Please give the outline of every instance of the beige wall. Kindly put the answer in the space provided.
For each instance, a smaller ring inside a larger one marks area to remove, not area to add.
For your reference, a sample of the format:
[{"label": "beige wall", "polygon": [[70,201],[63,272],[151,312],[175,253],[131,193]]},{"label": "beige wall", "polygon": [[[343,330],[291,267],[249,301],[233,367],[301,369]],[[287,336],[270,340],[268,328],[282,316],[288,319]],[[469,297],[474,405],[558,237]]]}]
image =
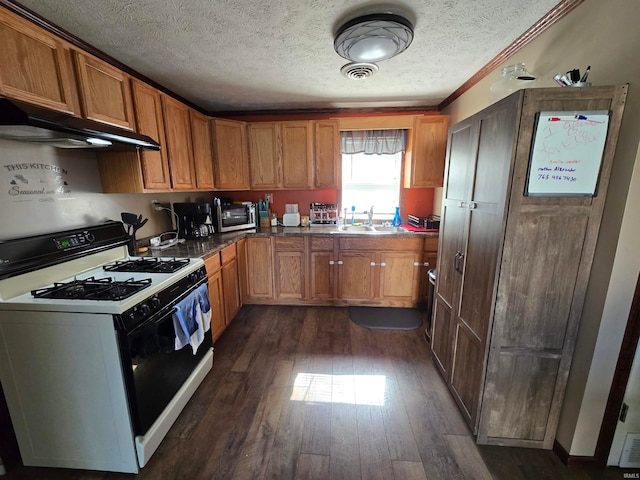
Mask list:
[{"label": "beige wall", "polygon": [[[179,194],[175,193],[155,194],[103,194],[95,154],[87,150],[60,149],[5,140],[0,140],[0,236],[0,240],[86,226],[110,220],[121,221],[120,212],[129,212],[143,215],[149,221],[137,234],[138,239],[162,233],[170,229],[169,216],[163,212],[157,213],[151,211],[151,200],[169,202],[212,200],[212,194]],[[60,186],[69,193],[49,193],[52,186]]]},{"label": "beige wall", "polygon": [[[555,73],[591,65],[590,81],[595,85],[631,83],[616,155],[583,316],[556,440],[572,455],[593,456],[622,338],[629,313],[632,296],[640,270],[640,221],[640,167],[636,159],[640,138],[640,64],[637,60],[637,49],[640,45],[640,30],[636,27],[640,16],[640,3],[636,0],[586,0],[571,13],[509,59],[504,65],[522,62],[541,79],[535,83],[540,86],[556,86],[552,78]],[[453,124],[486,107],[491,84],[500,78],[499,68],[459,98],[442,113],[450,115]]]}]

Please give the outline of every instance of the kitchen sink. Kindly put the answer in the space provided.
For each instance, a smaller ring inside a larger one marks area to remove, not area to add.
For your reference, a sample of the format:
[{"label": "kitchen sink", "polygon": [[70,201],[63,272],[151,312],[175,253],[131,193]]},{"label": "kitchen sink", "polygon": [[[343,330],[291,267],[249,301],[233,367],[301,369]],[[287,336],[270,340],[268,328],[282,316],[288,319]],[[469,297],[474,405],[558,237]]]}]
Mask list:
[{"label": "kitchen sink", "polygon": [[378,234],[393,233],[397,233],[406,232],[407,230],[401,227],[388,226],[378,225],[340,225],[335,233],[367,234],[372,235]]},{"label": "kitchen sink", "polygon": [[400,227],[392,226],[374,225],[373,228],[376,232],[389,232],[394,233],[403,232],[407,232],[406,228]]},{"label": "kitchen sink", "polygon": [[359,233],[373,233],[374,231],[373,227],[368,225],[342,225],[338,227],[338,232]]}]

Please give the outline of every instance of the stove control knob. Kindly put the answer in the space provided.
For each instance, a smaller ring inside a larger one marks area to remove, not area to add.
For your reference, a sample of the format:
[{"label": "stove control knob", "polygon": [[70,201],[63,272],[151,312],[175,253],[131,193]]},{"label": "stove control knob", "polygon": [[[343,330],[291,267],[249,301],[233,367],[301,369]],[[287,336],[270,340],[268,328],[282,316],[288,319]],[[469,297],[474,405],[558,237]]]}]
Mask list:
[{"label": "stove control knob", "polygon": [[159,308],[160,308],[161,303],[158,297],[157,296],[153,296],[150,301],[150,305],[152,310],[156,310]]},{"label": "stove control knob", "polygon": [[95,240],[95,236],[91,233],[90,232],[86,232],[84,236],[85,240],[90,243]]},{"label": "stove control knob", "polygon": [[151,308],[145,303],[144,303],[139,306],[139,311],[142,316],[145,317],[151,313]]}]

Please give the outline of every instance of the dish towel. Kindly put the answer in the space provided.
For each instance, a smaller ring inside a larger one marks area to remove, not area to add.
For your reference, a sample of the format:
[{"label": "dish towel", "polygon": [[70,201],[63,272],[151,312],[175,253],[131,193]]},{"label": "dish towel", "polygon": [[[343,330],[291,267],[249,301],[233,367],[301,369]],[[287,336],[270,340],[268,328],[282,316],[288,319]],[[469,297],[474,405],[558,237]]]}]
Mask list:
[{"label": "dish towel", "polygon": [[175,335],[175,350],[179,350],[189,343],[195,356],[197,349],[204,339],[204,335],[210,329],[211,313],[207,284],[203,284],[174,306],[173,320]]}]

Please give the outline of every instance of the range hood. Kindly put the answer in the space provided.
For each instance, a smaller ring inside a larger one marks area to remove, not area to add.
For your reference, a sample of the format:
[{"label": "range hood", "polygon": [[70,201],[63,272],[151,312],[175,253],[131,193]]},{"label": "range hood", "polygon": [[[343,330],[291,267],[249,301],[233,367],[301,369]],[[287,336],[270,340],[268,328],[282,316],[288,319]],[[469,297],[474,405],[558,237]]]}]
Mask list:
[{"label": "range hood", "polygon": [[0,138],[52,146],[60,148],[110,149],[123,150],[143,149],[160,150],[160,145],[150,137],[120,128],[85,119],[11,99],[0,98]]}]

